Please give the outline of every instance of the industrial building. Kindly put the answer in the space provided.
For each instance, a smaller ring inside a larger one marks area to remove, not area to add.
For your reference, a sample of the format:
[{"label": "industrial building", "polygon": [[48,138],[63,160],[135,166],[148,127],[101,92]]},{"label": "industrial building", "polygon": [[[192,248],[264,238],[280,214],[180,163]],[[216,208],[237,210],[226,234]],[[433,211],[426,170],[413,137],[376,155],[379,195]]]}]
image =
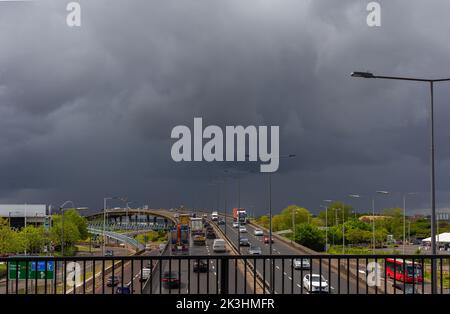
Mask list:
[{"label": "industrial building", "polygon": [[11,227],[17,228],[21,228],[27,225],[43,225],[46,223],[47,211],[47,206],[44,204],[0,204],[0,217],[7,219]]}]

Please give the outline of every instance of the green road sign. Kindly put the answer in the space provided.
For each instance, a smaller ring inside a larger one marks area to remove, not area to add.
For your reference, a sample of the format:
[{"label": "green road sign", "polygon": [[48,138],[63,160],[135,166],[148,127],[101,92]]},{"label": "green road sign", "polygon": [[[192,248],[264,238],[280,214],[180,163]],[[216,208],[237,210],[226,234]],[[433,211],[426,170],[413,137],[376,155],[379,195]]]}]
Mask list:
[{"label": "green road sign", "polygon": [[45,261],[39,261],[37,264],[37,273],[36,270],[36,261],[28,261],[28,277],[27,274],[27,261],[22,261],[16,262],[11,260],[8,264],[8,270],[9,268],[8,274],[9,280],[13,280],[17,279],[21,280],[28,279],[54,279],[54,261],[47,261],[47,271],[45,271]]},{"label": "green road sign", "polygon": [[45,216],[44,225],[44,229],[48,231],[50,227],[51,222],[50,218],[51,219],[48,215],[46,218]]}]

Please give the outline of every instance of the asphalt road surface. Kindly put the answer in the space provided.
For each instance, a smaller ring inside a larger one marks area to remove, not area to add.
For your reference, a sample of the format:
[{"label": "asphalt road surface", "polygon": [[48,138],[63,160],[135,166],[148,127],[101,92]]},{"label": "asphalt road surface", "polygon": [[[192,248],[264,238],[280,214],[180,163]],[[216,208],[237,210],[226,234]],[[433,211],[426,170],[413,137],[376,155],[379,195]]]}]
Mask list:
[{"label": "asphalt road surface", "polygon": [[[340,280],[336,271],[328,267],[328,263],[322,262],[322,266],[318,261],[313,261],[311,269],[295,270],[291,259],[282,260],[280,259],[273,263],[274,274],[272,280],[274,293],[307,293],[302,284],[302,278],[307,274],[321,274],[328,282],[330,286],[330,293],[356,293],[356,280],[350,279],[348,286],[344,271],[341,273]],[[260,247],[263,255],[270,255],[269,244],[265,244],[263,240],[263,236],[255,236],[254,233],[255,228],[248,224],[246,225],[247,233],[241,233],[241,238],[247,238],[251,244]],[[272,245],[273,255],[291,255],[306,254],[280,241],[275,240]],[[256,260],[256,268],[266,282],[268,289],[270,286],[270,272],[271,266],[269,260]],[[227,237],[238,247],[238,229],[232,226],[232,218],[228,217],[226,221],[227,225],[226,229]],[[249,255],[248,247],[241,247],[241,255]],[[220,225],[221,229],[225,231],[225,225]],[[250,257],[249,262],[253,265],[254,261]]]}]

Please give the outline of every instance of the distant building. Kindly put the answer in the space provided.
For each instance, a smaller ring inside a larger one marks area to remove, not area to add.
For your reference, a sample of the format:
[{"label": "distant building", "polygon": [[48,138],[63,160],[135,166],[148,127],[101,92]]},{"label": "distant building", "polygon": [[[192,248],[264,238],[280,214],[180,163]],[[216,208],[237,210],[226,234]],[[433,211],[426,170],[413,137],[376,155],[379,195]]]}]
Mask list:
[{"label": "distant building", "polygon": [[438,212],[437,215],[437,220],[440,221],[445,221],[449,222],[450,220],[450,212]]},{"label": "distant building", "polygon": [[374,220],[380,220],[389,219],[392,217],[386,216],[377,215],[375,216],[369,215],[365,215],[360,217],[359,216],[359,220],[365,222],[372,222]]},{"label": "distant building", "polygon": [[42,225],[45,223],[47,215],[47,206],[44,204],[0,204],[0,217],[4,218],[8,220],[11,227],[20,228],[26,225]]}]

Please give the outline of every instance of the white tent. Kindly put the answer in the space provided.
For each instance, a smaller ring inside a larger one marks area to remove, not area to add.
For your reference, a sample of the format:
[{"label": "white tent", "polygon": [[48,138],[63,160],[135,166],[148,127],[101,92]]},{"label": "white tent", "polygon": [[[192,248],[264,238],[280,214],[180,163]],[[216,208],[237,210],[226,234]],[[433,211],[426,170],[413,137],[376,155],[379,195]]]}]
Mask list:
[{"label": "white tent", "polygon": [[[447,233],[442,233],[438,235],[436,235],[436,242],[443,243],[450,243],[450,233],[446,232]],[[431,237],[429,237],[422,240],[423,243],[431,243]]]}]

